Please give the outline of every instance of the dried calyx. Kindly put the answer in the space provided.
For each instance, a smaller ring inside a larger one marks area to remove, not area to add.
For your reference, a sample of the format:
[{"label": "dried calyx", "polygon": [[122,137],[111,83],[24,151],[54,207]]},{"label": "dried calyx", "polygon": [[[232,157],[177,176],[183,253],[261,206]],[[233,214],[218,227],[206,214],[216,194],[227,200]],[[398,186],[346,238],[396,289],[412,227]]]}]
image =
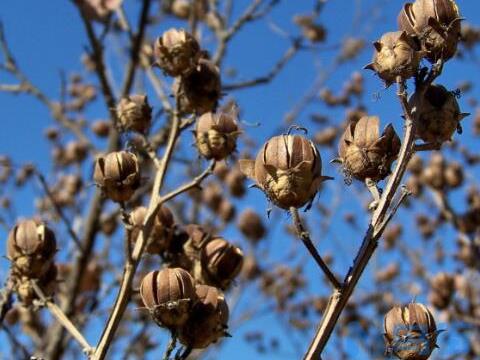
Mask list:
[{"label": "dried calyx", "polygon": [[276,205],[284,209],[292,207],[299,208],[312,202],[323,181],[330,178],[321,175],[322,164],[320,155],[314,144],[303,136],[286,134],[274,137],[267,141],[257,155],[256,160],[240,160],[240,170],[248,177],[255,181],[257,186],[264,191],[267,197]]},{"label": "dried calyx", "polygon": [[94,173],[94,181],[102,190],[105,195],[112,200],[118,202],[124,202],[129,200],[140,184],[140,172],[137,157],[132,153],[124,151],[112,152],[104,156],[99,156],[96,161]]},{"label": "dried calyx", "polygon": [[396,306],[385,315],[384,322],[384,335],[388,354],[392,354],[403,360],[427,360],[436,346],[437,337],[440,331],[437,331],[435,321],[431,313],[426,306],[418,303],[411,303],[404,307],[400,307]]},{"label": "dried calyx", "polygon": [[117,106],[117,116],[123,129],[128,130],[132,130],[144,134],[148,131],[151,123],[152,113],[152,107],[150,106],[146,95],[131,95],[122,99]]},{"label": "dried calyx", "polygon": [[417,113],[416,120],[416,136],[427,143],[438,144],[451,140],[455,131],[461,132],[460,122],[470,114],[466,113],[461,113],[455,93],[448,91],[444,86],[433,84],[424,92],[418,91],[413,94],[409,101],[411,108],[416,108]]},{"label": "dried calyx", "polygon": [[379,118],[375,116],[364,116],[357,122],[351,122],[347,127],[339,143],[339,157],[338,161],[342,163],[347,176],[352,176],[357,179],[362,181],[368,178],[375,181],[381,180],[390,174],[391,165],[397,157],[401,144],[399,138],[391,124],[386,127],[381,135],[379,131]]},{"label": "dried calyx", "polygon": [[372,62],[364,68],[375,71],[381,79],[385,81],[386,85],[388,86],[395,82],[399,76],[404,80],[410,78],[415,75],[418,70],[419,64],[423,54],[420,50],[420,45],[417,39],[410,36],[404,31],[384,33],[379,41],[374,42],[375,51]]},{"label": "dried calyx", "polygon": [[426,53],[426,57],[430,62],[434,63],[441,59],[445,61],[453,57],[456,51],[461,29],[461,19],[458,7],[454,0],[416,0],[415,2],[405,4],[398,17],[399,29],[406,32],[410,35],[416,36],[420,41],[423,49]]}]

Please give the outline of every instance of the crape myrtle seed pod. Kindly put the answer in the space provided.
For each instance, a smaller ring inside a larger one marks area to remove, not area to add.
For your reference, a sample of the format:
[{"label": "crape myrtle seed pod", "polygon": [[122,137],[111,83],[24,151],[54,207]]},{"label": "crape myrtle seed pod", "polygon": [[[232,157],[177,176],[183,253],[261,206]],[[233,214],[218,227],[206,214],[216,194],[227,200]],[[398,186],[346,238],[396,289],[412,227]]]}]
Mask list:
[{"label": "crape myrtle seed pod", "polygon": [[237,111],[235,107],[229,111],[221,111],[217,113],[208,112],[203,114],[197,121],[195,132],[196,144],[198,150],[201,155],[207,159],[211,159],[220,160],[224,159],[236,149],[236,142],[237,138],[240,133],[237,122]]},{"label": "crape myrtle seed pod", "polygon": [[131,95],[121,99],[116,109],[118,118],[122,127],[126,130],[132,130],[144,134],[148,131],[151,123],[152,113],[152,107],[148,104],[148,99],[146,95],[137,95]]},{"label": "crape myrtle seed pod", "polygon": [[94,181],[102,190],[107,197],[116,202],[124,202],[129,200],[140,184],[140,172],[137,157],[132,153],[124,151],[112,152],[104,156],[99,156],[96,161],[94,173]]},{"label": "crape myrtle seed pod", "polygon": [[455,55],[461,31],[461,19],[458,7],[454,0],[416,0],[415,2],[405,4],[398,17],[399,29],[406,32],[410,35],[416,36],[421,42],[423,50],[426,52],[426,57],[430,62],[434,63],[441,58],[445,61],[451,58]]},{"label": "crape myrtle seed pod", "polygon": [[217,106],[218,101],[221,95],[221,81],[219,69],[215,64],[207,59],[203,58],[198,61],[196,67],[190,72],[180,78],[176,78],[173,84],[172,89],[177,101],[179,110],[184,113],[194,113],[200,115],[210,111],[214,111]]},{"label": "crape myrtle seed pod", "polygon": [[18,223],[9,233],[7,243],[7,256],[12,262],[13,268],[20,273],[27,276],[37,278],[41,277],[48,269],[56,251],[56,241],[54,233],[42,222],[35,220],[25,220]]},{"label": "crape myrtle seed pod", "polygon": [[382,180],[390,174],[391,163],[396,159],[401,146],[400,139],[391,124],[386,127],[380,136],[379,125],[380,121],[377,116],[364,116],[358,122],[349,124],[346,129],[340,140],[339,147],[339,161],[343,164],[346,175],[350,175],[359,180],[364,180],[369,178],[375,181]]},{"label": "crape myrtle seed pod", "polygon": [[424,94],[422,99],[422,92],[415,92],[412,96],[409,101],[410,106],[417,109],[416,124],[416,133],[418,137],[427,143],[432,143],[439,144],[451,140],[455,131],[459,129],[460,123],[463,119],[469,115],[468,113],[461,113],[455,94],[449,91],[443,86],[434,84],[429,87]]},{"label": "crape myrtle seed pod", "polygon": [[237,225],[239,229],[242,233],[244,235],[250,240],[255,243],[259,241],[266,233],[266,229],[259,215],[252,209],[247,209],[242,212],[239,218]]},{"label": "crape myrtle seed pod", "polygon": [[178,29],[172,28],[165,32],[155,42],[153,51],[156,63],[167,75],[175,77],[186,73],[195,68],[196,63],[200,51],[200,47],[196,39],[189,33],[183,29]]},{"label": "crape myrtle seed pod", "polygon": [[189,316],[191,307],[196,301],[195,287],[194,280],[186,270],[179,268],[166,268],[162,270],[150,272],[143,278],[140,288],[140,295],[145,306],[150,312],[153,318],[162,326],[172,329],[183,325],[187,320]]},{"label": "crape myrtle seed pod", "polygon": [[196,292],[198,301],[191,310],[191,315],[189,319],[179,332],[179,340],[183,345],[198,349],[207,347],[211,344],[228,335],[226,331],[229,317],[229,310],[223,294],[215,287],[204,285],[196,285]]},{"label": "crape myrtle seed pod", "polygon": [[399,31],[395,32],[389,32],[384,34],[379,41],[374,42],[375,51],[372,62],[364,68],[375,71],[381,79],[385,81],[386,85],[388,86],[395,82],[398,76],[405,80],[411,78],[418,70],[419,64],[423,54],[420,51],[420,45],[417,40],[410,36],[404,31]]},{"label": "crape myrtle seed pod", "polygon": [[217,286],[222,289],[226,289],[234,279],[238,275],[242,268],[244,255],[240,248],[239,248],[222,238],[215,238],[209,242],[202,248],[201,255],[201,264],[203,272],[206,274],[206,282],[211,285]]},{"label": "crape myrtle seed pod", "polygon": [[384,322],[384,336],[388,354],[392,354],[403,360],[427,360],[436,346],[437,335],[441,332],[437,330],[433,316],[425,305],[417,303],[411,303],[404,307],[395,306],[385,315]]},{"label": "crape myrtle seed pod", "polygon": [[312,202],[322,182],[330,178],[321,175],[322,164],[320,155],[313,142],[302,136],[288,134],[273,137],[264,144],[254,160],[243,159],[239,161],[240,169],[245,175],[255,181],[258,187],[263,190],[269,200],[279,207],[285,209],[292,207],[299,208]]},{"label": "crape myrtle seed pod", "polygon": [[231,195],[238,198],[243,196],[246,192],[245,181],[246,177],[240,170],[238,166],[233,167],[235,168],[229,170],[224,179],[224,181]]}]

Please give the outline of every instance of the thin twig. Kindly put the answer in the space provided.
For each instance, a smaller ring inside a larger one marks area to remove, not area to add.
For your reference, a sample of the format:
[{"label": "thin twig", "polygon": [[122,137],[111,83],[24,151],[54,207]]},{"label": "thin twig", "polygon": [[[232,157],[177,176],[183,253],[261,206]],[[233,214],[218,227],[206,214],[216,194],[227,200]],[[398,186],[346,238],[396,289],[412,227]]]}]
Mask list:
[{"label": "thin twig", "polygon": [[164,354],[162,358],[162,360],[170,360],[170,357],[173,352],[175,349],[177,342],[177,338],[175,334],[173,333],[172,332],[171,338],[166,349]]}]

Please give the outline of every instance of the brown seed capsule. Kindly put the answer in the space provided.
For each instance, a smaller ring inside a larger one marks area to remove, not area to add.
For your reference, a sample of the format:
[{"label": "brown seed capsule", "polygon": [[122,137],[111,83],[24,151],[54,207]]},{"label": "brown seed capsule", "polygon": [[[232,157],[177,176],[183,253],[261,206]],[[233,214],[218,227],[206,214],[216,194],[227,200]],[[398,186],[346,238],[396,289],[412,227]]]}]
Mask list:
[{"label": "brown seed capsule", "polygon": [[228,287],[229,285],[240,272],[243,264],[243,253],[240,249],[222,238],[216,238],[207,243],[203,248],[201,254],[201,262],[202,268],[207,276],[207,283],[224,289]]},{"label": "brown seed capsule", "polygon": [[436,346],[436,342],[438,333],[433,316],[426,306],[418,303],[411,303],[404,307],[400,307],[396,306],[385,315],[384,322],[384,333],[387,349],[387,353],[396,355],[399,359],[410,360],[427,360]]},{"label": "brown seed capsule", "polygon": [[445,170],[446,166],[446,162],[442,154],[438,152],[433,153],[430,161],[427,167],[424,168],[420,176],[422,182],[426,185],[436,190],[440,190],[444,189],[446,185]]},{"label": "brown seed capsule", "polygon": [[210,61],[206,59],[200,59],[195,67],[191,72],[180,78],[176,78],[173,85],[173,92],[177,100],[179,110],[185,113],[191,113],[202,114],[210,111],[214,111],[221,95],[221,82],[219,69]]},{"label": "brown seed capsule", "polygon": [[175,77],[186,73],[194,69],[197,61],[200,50],[200,46],[194,37],[189,33],[182,29],[172,28],[163,33],[163,35],[157,39],[154,45],[154,56],[157,64],[167,75]]},{"label": "brown seed capsule", "polygon": [[218,209],[217,208],[217,213],[221,219],[225,222],[230,222],[235,216],[236,211],[235,207],[230,201],[226,199],[222,199]]},{"label": "brown seed capsule", "polygon": [[416,124],[416,133],[419,138],[428,143],[433,143],[440,144],[451,139],[455,131],[459,129],[460,121],[470,114],[461,112],[456,97],[453,93],[449,91],[442,85],[431,85],[426,91],[422,99],[419,92],[414,93],[409,102],[411,106],[416,108],[418,113]]},{"label": "brown seed capsule", "polygon": [[310,140],[298,135],[281,135],[272,138],[265,143],[257,155],[256,160],[250,160],[244,159],[239,161],[240,169],[246,176],[256,181],[257,185],[264,191],[266,195],[273,203],[281,208],[286,209],[293,207],[299,208],[312,201],[319,189],[322,182],[329,178],[321,175],[322,164],[320,155],[314,144]]},{"label": "brown seed capsule", "polygon": [[91,129],[94,134],[102,138],[104,138],[108,136],[110,131],[110,125],[109,121],[105,120],[99,120],[95,122],[91,125]]},{"label": "brown seed capsule", "polygon": [[236,149],[236,141],[239,134],[239,131],[237,123],[237,110],[235,109],[230,110],[232,111],[215,113],[209,112],[203,114],[197,121],[195,133],[196,145],[199,153],[207,159],[211,159],[220,160],[224,159]]},{"label": "brown seed capsule", "polygon": [[150,106],[146,95],[130,95],[120,100],[120,101],[117,107],[117,116],[122,127],[126,130],[132,130],[144,134],[148,131],[151,123],[152,113],[152,107]]},{"label": "brown seed capsule", "polygon": [[387,86],[395,82],[398,76],[405,80],[415,75],[418,70],[419,64],[423,54],[420,51],[420,45],[415,39],[411,37],[404,31],[384,33],[379,41],[374,42],[375,51],[372,63],[364,67],[376,72],[380,78],[384,80]]},{"label": "brown seed capsule", "polygon": [[110,13],[114,11],[120,7],[123,1],[124,0],[73,0],[78,5],[82,12],[88,19],[98,21],[105,21]]},{"label": "brown seed capsule", "polygon": [[96,161],[94,173],[94,180],[108,198],[114,201],[119,202],[128,201],[140,184],[140,173],[137,158],[134,154],[126,151],[112,152],[104,156],[99,156]]},{"label": "brown seed capsule", "polygon": [[400,140],[391,123],[386,127],[381,135],[379,133],[379,118],[375,116],[364,116],[356,123],[350,123],[347,127],[339,143],[339,161],[343,164],[346,174],[361,180],[369,178],[376,181],[384,179],[390,172],[391,165],[396,158],[400,149]]},{"label": "brown seed capsule", "polygon": [[225,183],[226,184],[231,195],[235,197],[241,197],[246,193],[245,184],[245,176],[240,170],[238,166],[233,167],[235,168],[229,170],[224,179]]},{"label": "brown seed capsule", "polygon": [[226,332],[229,316],[229,310],[223,294],[215,287],[204,285],[196,285],[196,292],[198,301],[192,309],[191,315],[188,321],[181,329],[179,333],[179,339],[182,344],[194,348],[204,348],[217,341],[222,337],[229,335]]},{"label": "brown seed capsule", "polygon": [[455,289],[455,281],[453,276],[449,274],[444,272],[440,272],[434,276],[431,280],[431,291],[429,295],[429,300],[433,306],[440,310],[446,309],[449,305],[454,293]]},{"label": "brown seed capsule", "polygon": [[433,63],[440,59],[447,60],[453,57],[456,51],[461,29],[461,20],[458,7],[454,0],[417,0],[413,3],[409,3],[405,4],[398,17],[399,29],[406,32],[410,35],[416,35],[421,42],[422,47],[426,52],[426,58]]},{"label": "brown seed capsule", "polygon": [[450,188],[457,188],[462,185],[464,178],[463,168],[461,164],[457,162],[451,162],[446,167],[444,175],[446,183]]},{"label": "brown seed capsule", "polygon": [[194,280],[188,272],[180,268],[165,268],[165,269],[148,273],[143,279],[140,288],[140,294],[144,304],[151,314],[154,319],[162,326],[172,329],[183,325],[188,319],[192,305],[196,302],[197,298],[196,299]]},{"label": "brown seed capsule", "polygon": [[312,42],[321,42],[325,40],[326,36],[326,29],[323,25],[319,24],[315,24],[312,16],[306,15],[296,15],[293,20],[302,30],[303,36],[308,39]]},{"label": "brown seed capsule", "polygon": [[85,142],[73,141],[66,144],[64,152],[64,160],[65,164],[69,164],[80,163],[87,157],[88,153],[88,146]]},{"label": "brown seed capsule", "polygon": [[240,216],[237,225],[239,229],[247,238],[255,243],[259,241],[265,234],[266,230],[264,225],[259,215],[252,209],[246,209]]},{"label": "brown seed capsule", "polygon": [[12,266],[14,270],[28,277],[38,278],[45,274],[51,264],[54,255],[56,251],[56,241],[54,233],[43,223],[36,220],[25,220],[18,223],[9,233],[7,243],[7,256],[12,262]]}]

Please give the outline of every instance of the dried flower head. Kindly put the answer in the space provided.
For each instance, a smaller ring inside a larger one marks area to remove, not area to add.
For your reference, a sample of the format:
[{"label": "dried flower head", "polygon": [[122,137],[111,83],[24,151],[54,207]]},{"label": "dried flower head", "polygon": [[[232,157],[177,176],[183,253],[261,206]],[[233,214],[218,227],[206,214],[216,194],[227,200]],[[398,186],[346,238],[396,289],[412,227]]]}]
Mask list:
[{"label": "dried flower head", "polygon": [[51,264],[54,255],[56,251],[56,241],[54,233],[42,222],[35,220],[25,220],[18,223],[9,233],[7,243],[7,256],[12,262],[12,268],[17,272],[28,277],[38,278],[45,274]]},{"label": "dried flower head", "polygon": [[322,182],[329,178],[321,175],[321,157],[313,142],[302,136],[287,134],[273,137],[265,143],[257,155],[256,160],[240,160],[240,170],[248,177],[256,181],[257,186],[264,191],[267,197],[276,205],[284,209],[294,207],[298,208],[312,202]]},{"label": "dried flower head", "polygon": [[167,74],[174,77],[182,75],[194,69],[200,51],[200,47],[196,39],[189,33],[182,29],[172,28],[163,33],[163,35],[157,39],[154,45],[154,55],[157,65]]},{"label": "dried flower head", "polygon": [[128,201],[140,184],[140,172],[137,157],[132,153],[124,151],[112,152],[104,156],[99,156],[96,161],[94,173],[94,181],[102,190],[107,197],[114,201],[119,202]]},{"label": "dried flower head", "polygon": [[201,263],[203,271],[204,271],[207,283],[224,289],[228,287],[241,270],[244,256],[242,250],[222,238],[215,238],[207,243],[202,249],[201,254]]},{"label": "dried flower head", "polygon": [[437,336],[439,332],[436,327],[435,321],[431,313],[426,306],[418,303],[411,303],[404,307],[400,307],[396,306],[385,315],[384,322],[384,333],[387,349],[387,353],[392,354],[403,360],[425,360],[429,358],[436,345]]},{"label": "dried flower head", "polygon": [[191,113],[202,114],[210,111],[214,111],[221,95],[221,81],[219,69],[215,65],[215,64],[207,59],[201,58],[198,62],[196,67],[186,75],[176,79],[173,85],[173,92],[177,100],[179,110],[185,113]]},{"label": "dried flower head", "polygon": [[418,137],[428,143],[436,143],[440,144],[451,139],[456,130],[460,130],[460,121],[470,114],[461,112],[455,94],[449,91],[443,85],[431,85],[426,91],[423,96],[421,92],[414,93],[409,101],[410,105],[417,109],[417,115],[416,132]]},{"label": "dried flower head", "polygon": [[180,268],[166,268],[162,270],[150,272],[143,279],[140,288],[140,294],[144,304],[149,311],[154,320],[162,326],[172,329],[183,325],[188,319],[191,308],[197,299],[195,292],[195,287],[194,280],[188,272]]},{"label": "dried flower head", "polygon": [[400,149],[400,140],[391,123],[386,127],[381,135],[379,132],[379,118],[375,116],[364,116],[357,123],[353,122],[349,124],[340,140],[339,147],[339,161],[343,164],[346,174],[361,180],[369,178],[376,181],[384,179],[390,172],[391,165],[396,158]]},{"label": "dried flower head", "polygon": [[146,95],[131,95],[121,99],[117,107],[117,116],[123,129],[130,130],[145,134],[150,127],[152,115],[152,107],[150,106]]},{"label": "dried flower head", "polygon": [[404,5],[398,17],[398,22],[400,30],[407,32],[408,34],[417,36],[426,52],[426,58],[433,63],[440,59],[447,60],[453,57],[456,51],[461,29],[461,20],[458,7],[454,0],[417,0],[413,3],[408,3]]},{"label": "dried flower head", "polygon": [[179,339],[182,344],[194,348],[205,348],[218,340],[222,337],[229,336],[226,331],[229,317],[229,310],[223,294],[215,287],[204,285],[196,285],[196,292],[198,301],[192,309],[191,315],[188,321],[181,329],[179,333]]},{"label": "dried flower head", "polygon": [[399,75],[402,79],[407,79],[413,76],[417,71],[423,54],[420,51],[420,45],[417,40],[408,35],[405,31],[398,31],[396,32],[389,32],[384,34],[379,41],[374,42],[375,52],[373,58],[372,63],[364,67],[376,72],[380,78],[384,80],[387,86],[395,82]]}]

